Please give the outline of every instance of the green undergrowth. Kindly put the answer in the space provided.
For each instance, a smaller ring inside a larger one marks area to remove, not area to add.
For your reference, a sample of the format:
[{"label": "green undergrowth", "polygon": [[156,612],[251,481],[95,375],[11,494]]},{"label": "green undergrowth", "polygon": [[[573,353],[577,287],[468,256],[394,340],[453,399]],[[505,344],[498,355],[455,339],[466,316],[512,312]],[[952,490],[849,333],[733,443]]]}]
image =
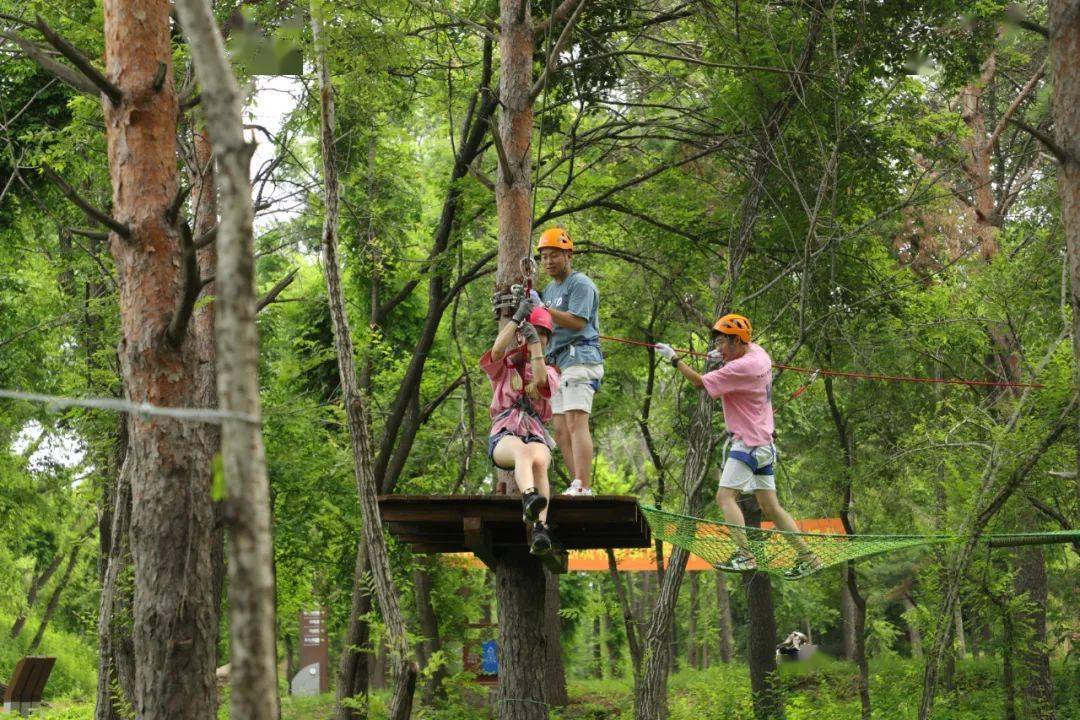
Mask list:
[{"label": "green undergrowth", "polygon": [[[857,669],[851,664],[819,656],[809,663],[783,665],[780,672],[787,720],[849,720],[860,717]],[[670,720],[754,720],[747,668],[742,663],[699,670],[682,670],[671,677],[669,689]],[[934,720],[983,720],[1002,716],[1001,663],[997,657],[958,662],[954,692],[939,692]],[[916,718],[922,685],[922,664],[895,656],[871,662],[870,692],[874,719],[905,720]],[[569,683],[570,705],[550,711],[552,720],[630,720],[633,716],[633,684],[628,678],[609,680],[571,679]],[[485,720],[491,716],[487,689],[474,686],[464,674],[449,679],[446,698],[433,706],[416,705],[412,716],[418,720]],[[1054,663],[1057,717],[1080,718],[1080,685],[1076,681],[1076,666]],[[282,720],[325,720],[333,716],[335,697],[330,693],[314,697],[286,697],[282,699]],[[91,720],[93,703],[61,699],[36,717],[46,720]],[[371,696],[369,720],[384,720],[387,716],[388,691],[378,691]],[[227,696],[218,715],[221,720],[230,717]]]},{"label": "green undergrowth", "polygon": [[[96,689],[96,652],[85,637],[64,632],[57,632],[47,628],[41,643],[33,654],[41,656],[55,656],[57,660],[44,691],[44,700],[58,705],[63,700],[65,705],[93,700]],[[0,683],[7,684],[17,663],[26,653],[26,649],[38,627],[38,619],[31,616],[17,639],[11,639],[8,634],[15,618],[0,613]]]}]

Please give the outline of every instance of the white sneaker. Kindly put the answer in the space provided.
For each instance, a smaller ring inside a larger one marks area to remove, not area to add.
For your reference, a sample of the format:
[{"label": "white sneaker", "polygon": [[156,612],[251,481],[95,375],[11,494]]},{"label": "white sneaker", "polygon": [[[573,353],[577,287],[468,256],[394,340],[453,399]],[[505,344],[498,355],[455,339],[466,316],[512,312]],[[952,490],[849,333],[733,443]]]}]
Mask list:
[{"label": "white sneaker", "polygon": [[592,496],[592,489],[588,487],[584,487],[579,479],[574,479],[568,487],[562,494],[569,496]]}]

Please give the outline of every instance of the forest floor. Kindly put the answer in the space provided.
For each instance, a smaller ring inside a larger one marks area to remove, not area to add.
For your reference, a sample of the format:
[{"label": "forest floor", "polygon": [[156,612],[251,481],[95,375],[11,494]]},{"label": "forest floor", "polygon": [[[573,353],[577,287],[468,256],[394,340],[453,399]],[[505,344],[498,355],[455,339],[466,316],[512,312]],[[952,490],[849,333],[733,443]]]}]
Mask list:
[{"label": "forest floor", "polygon": [[[781,675],[784,688],[787,720],[853,720],[860,716],[856,668],[851,664],[823,658],[811,664],[782,666]],[[753,714],[746,666],[737,663],[703,670],[683,669],[672,676],[669,694],[670,720],[752,720]],[[935,716],[936,720],[984,720],[1002,716],[1001,663],[997,658],[984,658],[958,662],[954,692],[940,693]],[[916,717],[922,682],[922,664],[904,658],[888,657],[871,662],[871,696],[874,719],[903,720]],[[630,679],[575,679],[569,683],[570,705],[552,710],[551,720],[631,720],[633,700]],[[419,720],[484,720],[491,717],[488,693],[478,691],[465,675],[449,680],[447,699],[432,706],[417,706],[413,717]],[[1054,664],[1057,718],[1080,718],[1080,667],[1074,662],[1066,664],[1059,662]],[[331,694],[305,698],[285,697],[282,701],[282,720],[331,720],[335,697]],[[57,700],[37,718],[41,720],[90,720],[93,706],[84,700]],[[371,720],[386,718],[386,692],[376,692],[371,699]],[[228,718],[227,702],[218,715],[223,720]]]}]

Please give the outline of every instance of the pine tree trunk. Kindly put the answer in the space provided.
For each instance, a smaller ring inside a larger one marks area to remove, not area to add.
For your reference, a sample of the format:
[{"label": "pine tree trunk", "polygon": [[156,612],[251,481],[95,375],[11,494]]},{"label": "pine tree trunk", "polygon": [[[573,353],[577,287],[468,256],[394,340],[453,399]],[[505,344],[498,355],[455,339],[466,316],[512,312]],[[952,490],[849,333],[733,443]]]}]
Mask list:
[{"label": "pine tree trunk", "polygon": [[[1072,311],[1072,334],[1074,350],[1074,387],[1080,387],[1080,3],[1076,0],[1049,0],[1050,64],[1052,86],[1052,105],[1056,142],[1065,155],[1058,169],[1058,182],[1061,201],[1061,212],[1066,244],[1066,260],[1070,281],[1070,303]],[[1078,432],[1076,453],[1077,471],[1077,490],[1080,494],[1080,432]],[[1076,428],[1080,429],[1080,415],[1078,415]]]},{"label": "pine tree trunk", "polygon": [[340,191],[335,144],[335,125],[334,93],[321,36],[322,30],[318,7],[312,6],[312,29],[317,51],[320,80],[320,108],[325,214],[322,237],[323,259],[342,391],[353,454],[353,460],[362,519],[361,527],[380,609],[384,620],[391,650],[392,672],[395,684],[389,708],[389,720],[405,720],[410,716],[418,670],[409,644],[405,623],[392,574],[377,499],[378,490],[374,478],[372,442],[365,405],[367,400],[361,393],[355,366],[353,342],[346,312],[338,256],[338,222]]},{"label": "pine tree trunk", "polygon": [[544,612],[545,580],[542,566],[525,548],[504,550],[497,558],[495,572],[499,635],[498,651],[499,677],[499,700],[494,712],[499,720],[545,720],[549,715],[544,700],[544,666],[536,660],[545,656],[547,644],[541,620]]},{"label": "pine tree trunk", "polygon": [[[782,720],[785,716],[782,691],[778,681],[775,651],[777,633],[776,629],[771,580],[768,574],[761,572],[754,572],[743,575],[743,583],[746,590],[748,613],[748,661],[753,699],[754,715],[757,720]],[[762,513],[755,499],[751,496],[739,501],[748,527],[760,527]]]},{"label": "pine tree trunk", "polygon": [[569,704],[561,637],[561,621],[559,616],[560,600],[560,576],[545,570],[545,587],[544,630],[546,647],[545,660],[545,696],[547,704],[554,707],[561,707]]},{"label": "pine tree trunk", "polygon": [[[179,228],[167,220],[167,211],[177,194],[176,134],[178,106],[172,75],[169,5],[165,0],[105,0],[105,76],[124,93],[118,105],[103,99],[115,219],[130,230],[130,238],[111,235],[111,249],[119,281],[122,339],[119,353],[126,398],[132,401],[177,407],[195,406],[194,384],[198,360],[189,338],[166,339],[183,290]],[[129,416],[129,450],[125,464],[132,486],[131,549],[135,575],[133,621],[136,676],[135,711],[144,720],[210,719],[215,711],[214,656],[216,630],[211,602],[210,535],[210,468],[200,464],[202,454],[196,425],[159,417]]]},{"label": "pine tree trunk", "polygon": [[858,686],[862,720],[871,720],[871,705],[869,691],[869,674],[865,640],[866,636],[865,622],[866,618],[866,602],[859,591],[853,562],[849,562],[846,569],[845,578],[847,588],[855,609],[853,634],[854,638],[854,659],[859,669],[859,677]]},{"label": "pine tree trunk", "polygon": [[1024,640],[1018,649],[1017,656],[1022,673],[1021,687],[1024,707],[1024,717],[1033,720],[1056,720],[1053,683],[1048,652],[1046,648],[1046,611],[1048,596],[1045,557],[1041,546],[1027,546],[1019,550],[1019,570],[1015,582],[1015,595],[1019,597],[1026,594],[1024,610],[1016,614],[1016,623],[1023,628]]},{"label": "pine tree trunk", "polygon": [[958,599],[954,609],[954,622],[955,628],[954,633],[957,658],[962,660],[966,658],[967,654],[967,649],[965,627],[963,616],[962,602]]},{"label": "pine tree trunk", "polygon": [[722,663],[728,664],[732,661],[734,653],[733,624],[730,596],[727,585],[725,574],[718,571],[715,575],[718,613],[719,617],[719,655]]},{"label": "pine tree trunk", "polygon": [[[238,720],[275,720],[279,715],[276,652],[276,628],[269,485],[261,427],[261,406],[258,377],[259,345],[256,324],[256,295],[253,226],[254,212],[250,188],[250,161],[254,146],[244,139],[242,113],[243,97],[232,70],[209,0],[175,0],[180,22],[188,41],[209,127],[213,128],[212,146],[217,169],[221,217],[216,236],[215,316],[200,327],[214,327],[218,394],[221,409],[248,418],[224,420],[220,435],[222,470],[225,482],[229,580],[231,717]],[[211,621],[216,641],[217,615],[211,567]],[[203,450],[213,452],[214,432],[204,439]]]}]

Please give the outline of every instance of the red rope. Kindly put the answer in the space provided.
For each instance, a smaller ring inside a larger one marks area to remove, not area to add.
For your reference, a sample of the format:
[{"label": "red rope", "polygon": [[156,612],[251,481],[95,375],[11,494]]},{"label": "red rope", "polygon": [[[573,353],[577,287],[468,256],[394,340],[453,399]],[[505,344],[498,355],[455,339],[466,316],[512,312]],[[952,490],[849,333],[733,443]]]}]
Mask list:
[{"label": "red rope", "polygon": [[[935,378],[878,374],[838,371],[795,366],[776,363],[772,363],[775,368],[810,374],[816,371],[823,375],[848,378],[881,381],[960,385],[982,387],[1002,387],[1044,389],[1045,385],[1037,383],[1005,382],[980,380],[969,380],[950,378]],[[625,344],[656,348],[656,344],[641,341],[601,335],[601,339]],[[706,357],[707,353],[676,349],[678,353],[702,357]]]}]

